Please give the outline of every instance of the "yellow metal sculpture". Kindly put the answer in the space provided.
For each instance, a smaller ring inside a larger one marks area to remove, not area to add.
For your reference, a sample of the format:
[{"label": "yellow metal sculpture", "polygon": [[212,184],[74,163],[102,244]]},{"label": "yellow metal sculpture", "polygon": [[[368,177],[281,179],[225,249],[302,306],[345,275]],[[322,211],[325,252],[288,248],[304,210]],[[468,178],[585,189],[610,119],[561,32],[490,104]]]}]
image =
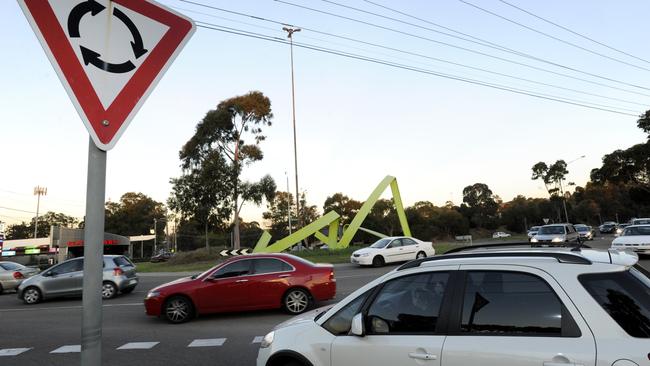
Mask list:
[{"label": "yellow metal sculpture", "polygon": [[[350,224],[346,226],[340,239],[338,235],[340,220],[339,214],[333,211],[326,212],[322,217],[307,225],[292,234],[269,245],[272,236],[265,230],[252,251],[256,253],[271,252],[281,252],[299,243],[306,238],[313,235],[324,243],[328,245],[330,249],[342,249],[348,247],[354,236],[359,229],[380,237],[384,235],[361,227],[362,223],[368,215],[373,207],[387,187],[390,185],[394,203],[403,233],[407,236],[411,235],[402,202],[396,178],[391,176],[386,176],[370,195]],[[328,235],[323,234],[320,230],[328,226]]]}]

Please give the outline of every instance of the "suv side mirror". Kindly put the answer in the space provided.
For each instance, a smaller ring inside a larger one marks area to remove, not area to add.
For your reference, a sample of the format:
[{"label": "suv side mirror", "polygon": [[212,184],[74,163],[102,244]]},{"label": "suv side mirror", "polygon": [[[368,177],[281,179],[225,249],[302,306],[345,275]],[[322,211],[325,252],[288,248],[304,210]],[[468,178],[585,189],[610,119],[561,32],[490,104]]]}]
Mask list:
[{"label": "suv side mirror", "polygon": [[363,315],[362,313],[358,313],[353,317],[351,325],[350,333],[356,336],[362,337],[365,336],[364,327]]}]

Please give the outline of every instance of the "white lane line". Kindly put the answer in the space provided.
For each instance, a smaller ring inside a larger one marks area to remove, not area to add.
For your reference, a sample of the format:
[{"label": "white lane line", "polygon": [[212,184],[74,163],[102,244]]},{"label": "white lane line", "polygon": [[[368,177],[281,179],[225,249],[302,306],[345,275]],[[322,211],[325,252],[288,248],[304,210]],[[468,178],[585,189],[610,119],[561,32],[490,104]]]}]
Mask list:
[{"label": "white lane line", "polygon": [[226,339],[227,338],[217,338],[213,339],[196,339],[191,342],[188,346],[189,347],[216,347],[221,346],[225,343]]},{"label": "white lane line", "polygon": [[[0,313],[5,312],[33,311],[54,310],[63,310],[82,309],[82,306],[72,306],[50,307],[35,307],[27,306],[23,308],[0,309]],[[133,306],[143,306],[142,301],[137,303],[110,304],[103,304],[102,307],[110,307]]]},{"label": "white lane line", "polygon": [[62,353],[80,353],[81,351],[81,345],[68,345],[57,348],[49,353],[55,354]]},{"label": "white lane line", "polygon": [[258,343],[261,343],[264,337],[262,336],[257,336],[253,338],[252,344]]},{"label": "white lane line", "polygon": [[150,349],[160,343],[161,342],[130,342],[132,343],[127,343],[117,348],[117,350],[126,350],[145,349]]},{"label": "white lane line", "polygon": [[10,349],[0,349],[0,357],[5,356],[16,356],[27,351],[31,349],[32,348],[14,348]]}]

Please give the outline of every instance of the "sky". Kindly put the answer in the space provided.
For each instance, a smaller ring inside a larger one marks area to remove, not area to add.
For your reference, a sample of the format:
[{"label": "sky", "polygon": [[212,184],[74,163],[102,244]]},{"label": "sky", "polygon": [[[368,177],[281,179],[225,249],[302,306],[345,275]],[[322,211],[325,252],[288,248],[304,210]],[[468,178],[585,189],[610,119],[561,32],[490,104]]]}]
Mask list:
[{"label": "sky", "polygon": [[[542,182],[531,180],[531,167],[538,161],[570,160],[568,180],[584,186],[591,169],[599,167],[604,154],[645,141],[646,137],[636,126],[636,116],[648,108],[650,72],[650,54],[642,15],[650,12],[650,2],[638,0],[533,1],[511,0],[507,2],[632,56],[628,56],[541,21],[498,0],[465,0],[489,11],[555,37],[551,39],[456,0],[421,1],[345,0],[346,8],[324,0],[195,0],[213,9],[179,0],[162,0],[165,4],[197,21],[286,40],[280,22],[304,28],[294,35],[295,92],[299,183],[309,202],[321,208],[326,197],[338,191],[363,201],[386,175],[396,176],[405,205],[426,199],[440,206],[447,201],[462,202],[462,188],[475,183],[485,183],[506,202],[519,194],[534,197],[546,197]],[[271,99],[274,124],[265,130],[264,160],[246,169],[244,177],[253,181],[269,173],[281,189],[295,192],[291,108],[290,45],[199,27],[108,155],[106,200],[117,201],[125,192],[141,192],[160,202],[167,202],[171,188],[169,179],[180,175],[178,152],[207,111],[226,99],[258,89]],[[0,61],[0,166],[0,221],[10,224],[30,220],[36,210],[35,186],[47,187],[47,194],[40,199],[40,212],[53,211],[84,217],[89,134],[16,1],[0,1],[0,32],[4,51]],[[603,109],[613,109],[622,113],[587,108],[437,76],[431,73],[451,75],[558,99],[566,98]],[[460,35],[437,27],[433,23],[491,42],[492,48],[431,31]],[[375,63],[299,47],[300,43],[374,59]],[[265,207],[248,204],[242,214],[245,220],[260,220]],[[408,70],[381,63],[407,65]],[[601,55],[566,44],[564,40]],[[401,11],[401,15],[378,5]],[[262,21],[251,15],[278,22]],[[506,47],[519,55],[502,51]]]}]

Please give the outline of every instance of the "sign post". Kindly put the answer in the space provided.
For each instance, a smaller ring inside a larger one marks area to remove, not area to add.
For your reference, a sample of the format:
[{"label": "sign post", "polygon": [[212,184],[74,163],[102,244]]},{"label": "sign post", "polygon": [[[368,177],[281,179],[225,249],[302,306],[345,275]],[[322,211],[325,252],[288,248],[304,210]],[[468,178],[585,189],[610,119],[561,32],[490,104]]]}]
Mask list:
[{"label": "sign post", "polygon": [[84,263],[81,360],[81,366],[101,366],[103,270],[104,210],[107,151],[113,147],[141,106],[196,29],[195,24],[188,18],[152,0],[17,0],[89,133],[88,169],[84,237]]}]

